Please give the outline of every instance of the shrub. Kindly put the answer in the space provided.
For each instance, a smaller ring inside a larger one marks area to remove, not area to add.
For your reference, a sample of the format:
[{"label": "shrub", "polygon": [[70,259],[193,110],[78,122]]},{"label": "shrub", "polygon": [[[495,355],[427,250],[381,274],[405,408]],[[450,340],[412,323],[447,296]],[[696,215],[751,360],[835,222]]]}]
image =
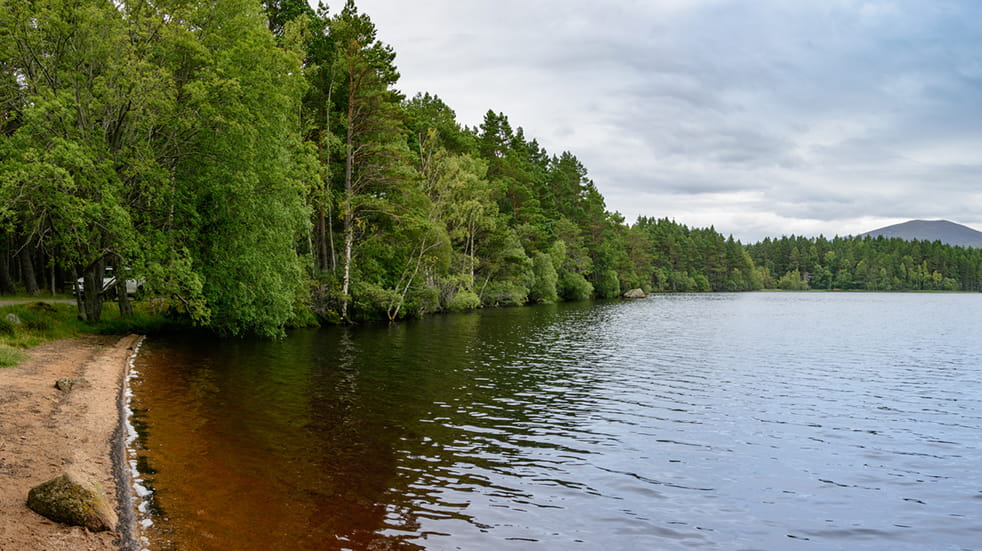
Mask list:
[{"label": "shrub", "polygon": [[352,300],[351,307],[356,317],[362,319],[386,319],[388,310],[402,302],[402,296],[395,291],[370,282],[361,281],[352,283],[351,292]]},{"label": "shrub", "polygon": [[477,294],[469,290],[462,290],[455,294],[451,301],[447,306],[448,310],[458,312],[472,310],[480,307],[481,301]]},{"label": "shrub", "polygon": [[600,298],[614,298],[619,296],[621,292],[621,288],[619,280],[618,273],[612,269],[606,269],[600,273],[595,291]]},{"label": "shrub", "polygon": [[570,301],[577,301],[588,300],[592,296],[594,289],[592,284],[584,278],[581,274],[573,272],[564,272],[560,278],[558,284],[560,296],[565,300]]},{"label": "shrub", "polygon": [[428,286],[415,289],[409,293],[405,307],[407,315],[411,314],[421,317],[427,313],[435,312],[440,310],[440,289],[437,287]]},{"label": "shrub", "polygon": [[498,281],[496,282],[490,282],[482,294],[484,304],[488,306],[508,306],[521,305],[527,303],[529,292],[528,288],[519,284],[507,281]]}]

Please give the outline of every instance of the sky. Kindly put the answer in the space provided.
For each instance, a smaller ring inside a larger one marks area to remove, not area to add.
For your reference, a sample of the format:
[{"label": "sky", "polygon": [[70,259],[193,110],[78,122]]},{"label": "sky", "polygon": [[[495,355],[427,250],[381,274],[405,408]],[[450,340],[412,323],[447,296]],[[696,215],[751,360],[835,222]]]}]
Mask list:
[{"label": "sky", "polygon": [[982,230],[982,2],[935,0],[900,1],[806,0],[425,0],[357,0],[357,6],[375,22],[380,40],[393,46],[401,78],[397,87],[409,97],[421,91],[436,94],[454,109],[461,124],[478,126],[489,109],[501,113],[553,155],[569,150],[585,165],[610,210],[622,213],[630,224],[639,216],[666,217],[693,227],[709,227],[747,243],[784,235],[852,235],[912,219],[946,219]]}]

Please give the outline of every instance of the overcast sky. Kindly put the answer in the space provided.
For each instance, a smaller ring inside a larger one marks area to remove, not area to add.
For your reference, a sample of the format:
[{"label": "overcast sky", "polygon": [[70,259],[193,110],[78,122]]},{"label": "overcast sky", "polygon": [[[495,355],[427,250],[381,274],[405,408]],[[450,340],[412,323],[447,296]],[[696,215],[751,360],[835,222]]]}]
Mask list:
[{"label": "overcast sky", "polygon": [[671,218],[694,227],[712,226],[745,242],[784,235],[848,235],[911,219],[948,219],[982,230],[982,2],[934,0],[903,1],[669,0],[630,1],[540,0],[357,0],[357,6],[375,22],[381,40],[395,47],[403,93],[430,92],[440,96],[466,125],[478,126],[488,108],[505,114],[553,155],[569,149],[584,163],[609,206],[632,222],[640,215]]}]

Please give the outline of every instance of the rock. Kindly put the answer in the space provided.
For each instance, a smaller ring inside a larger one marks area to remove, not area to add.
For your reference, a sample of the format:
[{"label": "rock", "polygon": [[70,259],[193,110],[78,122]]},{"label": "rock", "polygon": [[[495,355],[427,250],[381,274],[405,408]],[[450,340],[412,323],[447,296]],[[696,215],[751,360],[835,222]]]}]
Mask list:
[{"label": "rock", "polygon": [[70,525],[82,526],[92,531],[115,530],[117,519],[115,512],[109,504],[101,488],[77,473],[70,471],[30,489],[26,505],[32,510],[53,521]]},{"label": "rock", "polygon": [[88,381],[83,378],[66,378],[61,378],[56,381],[55,386],[58,390],[65,392],[70,392],[75,386],[82,387],[88,386]]},{"label": "rock", "polygon": [[23,324],[22,320],[15,314],[11,312],[6,315],[4,319],[12,325],[19,326]]},{"label": "rock", "polygon": [[624,298],[633,299],[639,299],[647,297],[641,288],[635,288],[637,289],[632,289],[624,293],[623,296]]}]

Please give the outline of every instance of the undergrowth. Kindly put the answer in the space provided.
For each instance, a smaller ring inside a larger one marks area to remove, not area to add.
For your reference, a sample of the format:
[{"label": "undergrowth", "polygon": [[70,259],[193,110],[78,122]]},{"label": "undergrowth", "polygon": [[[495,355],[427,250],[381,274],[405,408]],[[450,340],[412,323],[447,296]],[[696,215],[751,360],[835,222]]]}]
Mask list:
[{"label": "undergrowth", "polygon": [[49,341],[76,337],[86,334],[123,335],[131,333],[154,334],[181,327],[179,323],[151,310],[146,303],[134,302],[134,315],[122,319],[116,303],[105,303],[101,322],[90,324],[79,319],[76,305],[67,303],[26,302],[19,304],[0,307],[0,367],[10,367],[23,361],[27,357],[23,351]]},{"label": "undergrowth", "polygon": [[4,344],[0,344],[0,368],[14,366],[26,359],[26,355],[21,351]]}]

